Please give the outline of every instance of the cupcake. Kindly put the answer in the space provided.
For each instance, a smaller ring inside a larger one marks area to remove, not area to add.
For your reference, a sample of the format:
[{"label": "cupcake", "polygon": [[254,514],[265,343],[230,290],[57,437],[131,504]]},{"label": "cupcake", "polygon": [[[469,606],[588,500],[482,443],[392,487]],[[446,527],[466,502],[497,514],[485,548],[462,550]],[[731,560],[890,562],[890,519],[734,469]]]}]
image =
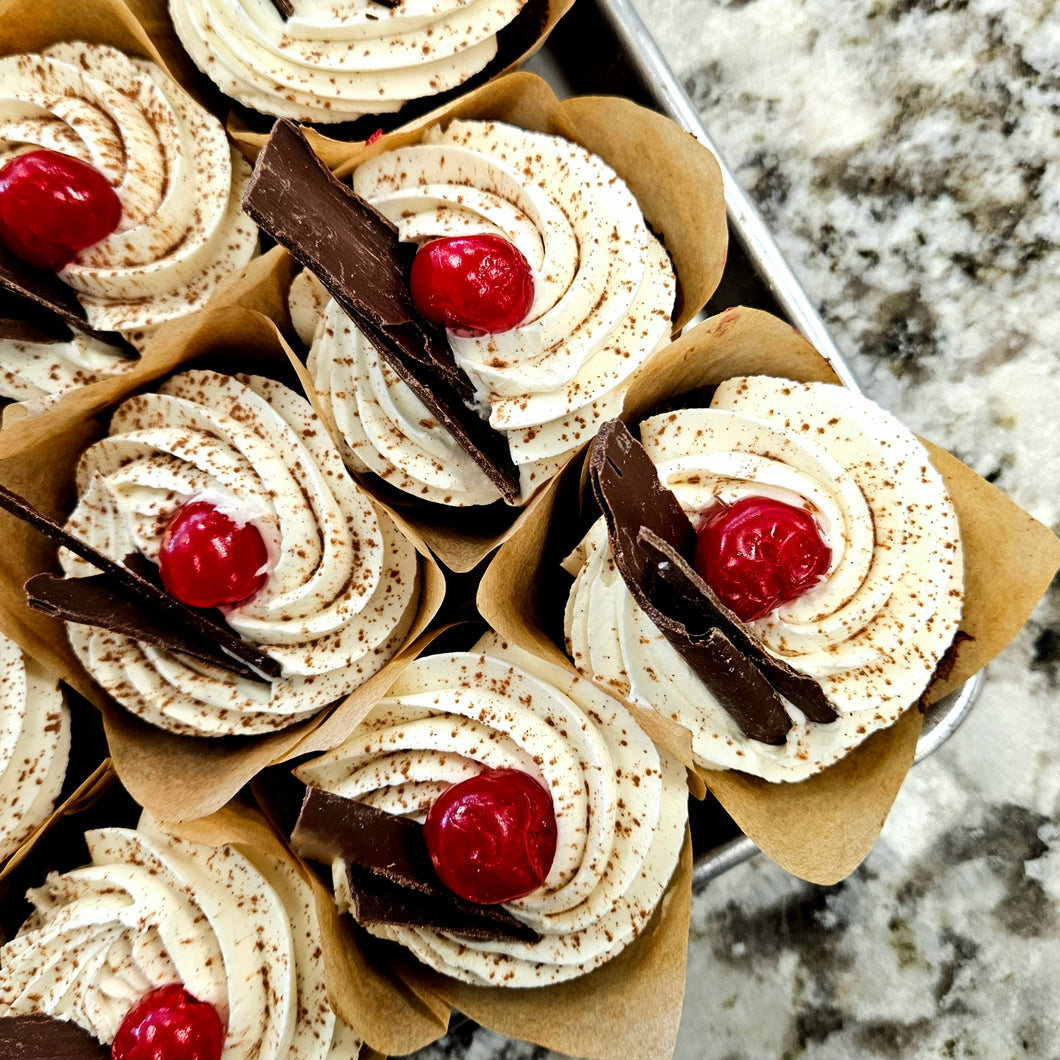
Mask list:
[{"label": "cupcake", "polygon": [[[276,667],[271,681],[242,677],[98,625],[69,624],[72,650],[98,684],[126,710],[169,732],[198,736],[258,735],[295,725],[348,694],[384,666],[405,640],[420,602],[417,551],[386,514],[358,490],[306,400],[270,378],[191,370],[170,377],[154,391],[131,396],[114,409],[107,436],[85,450],[77,465],[78,500],[66,530],[115,561],[136,554],[156,566],[165,590],[192,608],[220,608],[225,624],[244,641],[259,646]],[[69,579],[94,574],[91,563],[64,550],[60,558]]]},{"label": "cupcake", "polygon": [[[0,90],[6,117],[0,118],[0,237],[28,275],[20,278],[47,307],[62,312],[62,320],[45,329],[10,329],[0,343],[0,394],[21,400],[53,393],[125,370],[160,324],[199,310],[228,276],[245,266],[257,250],[257,228],[239,209],[250,167],[229,143],[220,122],[200,107],[156,62],[126,54],[107,44],[68,40],[33,52],[0,57]],[[19,301],[16,314],[32,309],[31,299]]]},{"label": "cupcake", "polygon": [[[354,169],[351,187],[395,224],[400,241],[422,248],[413,267],[413,299],[449,299],[443,254],[482,252],[499,257],[507,247],[522,271],[514,280],[506,268],[487,297],[501,303],[523,279],[527,292],[502,320],[476,304],[458,321],[451,316],[446,336],[457,366],[470,382],[475,407],[505,439],[519,477],[519,493],[509,501],[521,505],[589,439],[601,422],[620,411],[626,385],[648,357],[670,339],[677,280],[665,248],[648,227],[632,191],[602,159],[568,139],[499,122],[456,121],[427,128],[420,142],[379,154]],[[501,498],[497,487],[394,372],[336,302],[329,302],[314,332],[308,364],[321,405],[343,440],[348,464],[416,497],[455,506],[489,504]],[[421,295],[417,270],[433,258],[443,263],[426,274]]]},{"label": "cupcake", "polygon": [[312,891],[276,842],[269,846],[242,842],[213,846],[172,837],[145,815],[137,828],[103,827],[85,833],[91,863],[72,871],[52,873],[27,895],[34,911],[18,933],[0,949],[0,1017],[36,1016],[72,1022],[119,1056],[142,1055],[149,1042],[154,1055],[256,1058],[356,1057],[361,1043],[353,1030],[334,1014],[328,1000],[318,942],[319,930]]},{"label": "cupcake", "polygon": [[[587,465],[562,476],[491,563],[479,586],[478,609],[501,635],[544,656],[568,652],[581,672],[627,700],[638,722],[697,773],[740,828],[780,866],[809,881],[830,885],[848,875],[868,854],[913,759],[924,709],[974,675],[1016,635],[1060,562],[1057,538],[949,454],[917,439],[874,403],[840,387],[828,363],[786,323],[757,310],[727,310],[691,330],[653,360],[628,395],[625,415],[635,431],[616,421],[606,425],[588,453]],[[579,506],[578,469],[586,473],[598,503]]]},{"label": "cupcake", "polygon": [[569,4],[535,0],[451,0],[445,4],[388,3],[354,0],[326,4],[311,0],[236,0],[169,0],[169,10],[177,35],[196,65],[230,98],[262,114],[303,122],[334,123],[354,120],[366,115],[392,115],[412,100],[427,103],[486,71],[487,75],[529,53]]},{"label": "cupcake", "polygon": [[958,631],[963,599],[964,573],[959,525],[944,482],[923,446],[896,419],[862,396],[837,385],[745,375],[719,384],[708,408],[679,409],[642,420],[639,433],[644,454],[691,523],[696,547],[686,558],[748,636],[772,657],[819,684],[824,699],[796,704],[782,694],[775,726],[746,713],[746,703],[729,705],[725,689],[703,679],[684,646],[637,603],[616,560],[606,520],[598,520],[566,563],[575,578],[564,617],[567,646],[576,667],[641,705],[663,713],[691,731],[696,764],[705,769],[732,768],[773,781],[797,781],[823,770],[918,702]]},{"label": "cupcake", "polygon": [[70,749],[70,717],[58,680],[27,655],[6,635],[0,633],[0,716],[3,726],[0,732],[0,862],[4,861],[46,820],[60,794],[66,772]]},{"label": "cupcake", "polygon": [[[714,156],[673,122],[622,99],[582,98],[559,101],[542,79],[522,73],[499,78],[421,123],[362,144],[299,135],[290,123],[278,122],[260,154],[244,205],[260,225],[318,277],[334,305],[313,279],[300,278],[291,291],[290,313],[306,345],[314,399],[366,486],[401,510],[448,568],[469,571],[503,540],[545,483],[623,402],[626,390],[646,358],[697,313],[717,285],[724,264],[727,236],[720,178]],[[330,178],[322,162],[353,185]]]},{"label": "cupcake", "polygon": [[[435,872],[432,889],[505,921],[499,932],[432,927],[430,902],[426,921],[383,922],[364,915],[363,875],[357,863],[335,855],[336,900],[359,916],[369,932],[407,947],[422,963],[461,982],[503,988],[545,987],[577,978],[613,959],[640,935],[666,893],[681,854],[687,821],[685,771],[673,757],[658,751],[618,701],[566,669],[548,664],[487,633],[472,650],[421,657],[412,663],[341,747],[299,767],[295,774],[315,792],[330,792],[385,821],[398,819],[403,829],[415,832],[406,849],[425,843]],[[308,823],[305,808],[294,837],[295,848],[319,860],[344,844],[343,832],[316,818]]]}]

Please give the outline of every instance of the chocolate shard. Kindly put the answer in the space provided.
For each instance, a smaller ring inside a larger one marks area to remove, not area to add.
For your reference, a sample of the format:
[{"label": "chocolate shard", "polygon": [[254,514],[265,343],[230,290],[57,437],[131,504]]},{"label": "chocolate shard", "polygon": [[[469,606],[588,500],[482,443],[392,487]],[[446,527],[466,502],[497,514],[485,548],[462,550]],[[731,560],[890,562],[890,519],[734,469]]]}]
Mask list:
[{"label": "chocolate shard", "polygon": [[474,396],[469,380],[456,364],[442,328],[426,320],[413,303],[406,278],[413,248],[400,242],[394,225],[328,171],[293,122],[278,120],[261,152],[242,203],[245,211],[304,266],[312,271],[393,369],[490,478],[505,499],[514,502],[519,492],[519,477],[505,439],[469,406]]},{"label": "chocolate shard", "polygon": [[638,535],[638,542],[649,558],[658,582],[673,590],[671,614],[678,613],[693,637],[697,621],[706,624],[708,628],[725,630],[732,644],[751,661],[777,691],[795,705],[812,721],[826,723],[836,720],[837,715],[817,681],[767,652],[752,630],[725,605],[698,573],[672,546],[646,527],[642,527]]},{"label": "chocolate shard", "polygon": [[290,18],[294,15],[294,7],[291,0],[271,0],[272,4],[283,19],[286,20]]},{"label": "chocolate shard", "polygon": [[[90,326],[84,309],[73,290],[51,271],[35,267],[23,262],[0,243],[0,289],[10,297],[5,300],[3,316],[25,313],[29,328],[45,334],[61,334],[60,329],[63,325],[83,332],[109,345],[132,359],[139,355],[123,336],[115,332],[101,331]],[[58,338],[51,341],[64,341]]]},{"label": "chocolate shard", "polygon": [[519,939],[532,942],[540,939],[537,933],[498,905],[480,905],[461,898],[447,888],[435,874],[420,824],[313,786],[308,788],[290,842],[300,855],[329,865],[337,857],[345,862],[355,917],[361,924],[384,923],[431,928],[475,939]]},{"label": "chocolate shard", "polygon": [[8,1060],[109,1060],[112,1051],[87,1031],[74,1022],[42,1014],[0,1017],[0,1055]]},{"label": "chocolate shard", "polygon": [[618,419],[603,424],[590,452],[590,475],[594,493],[604,515],[614,559],[632,596],[749,738],[776,745],[782,744],[792,724],[779,697],[783,694],[815,720],[832,721],[836,717],[818,684],[770,656],[753,633],[719,600],[685,558],[692,553],[696,533],[673,493],[662,485],[647,453]]},{"label": "chocolate shard", "polygon": [[0,288],[0,338],[28,342],[49,344],[69,341],[73,335],[72,329],[57,316],[35,302]]},{"label": "chocolate shard", "polygon": [[[94,596],[96,606],[102,606],[106,599],[123,601],[124,613],[139,612],[144,616],[143,630],[152,631],[153,643],[168,650],[180,652],[191,642],[197,646],[193,656],[227,671],[265,683],[280,676],[281,664],[256,646],[243,640],[224,622],[219,613],[186,607],[153,581],[154,566],[139,556],[127,557],[125,564],[116,562],[53,521],[16,493],[0,485],[0,506],[97,568],[103,581],[88,579],[61,579],[54,575],[35,576],[26,583],[44,606],[39,609],[61,618],[68,617],[61,607],[63,592],[50,579],[75,586],[83,580],[91,582],[85,592]],[[70,621],[84,621],[77,616],[80,609],[74,606]],[[130,632],[130,636],[141,639],[138,632]],[[101,597],[100,584],[106,586]],[[96,624],[109,628],[104,621]]]}]

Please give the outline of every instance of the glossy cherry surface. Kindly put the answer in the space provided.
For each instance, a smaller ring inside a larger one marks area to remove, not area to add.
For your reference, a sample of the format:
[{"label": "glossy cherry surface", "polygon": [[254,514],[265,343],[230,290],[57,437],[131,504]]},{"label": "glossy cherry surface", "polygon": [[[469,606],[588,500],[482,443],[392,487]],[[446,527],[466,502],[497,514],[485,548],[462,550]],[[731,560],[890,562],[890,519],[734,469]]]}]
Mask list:
[{"label": "glossy cherry surface", "polygon": [[434,868],[442,882],[457,895],[480,904],[493,904],[512,900],[535,890],[546,879],[554,858],[557,841],[557,827],[551,795],[536,779],[519,770],[500,769],[486,771],[451,787],[435,800],[426,820],[424,834]]},{"label": "glossy cherry surface", "polygon": [[534,294],[534,282],[531,268],[525,257],[513,244],[496,234],[484,234],[444,238],[431,241],[420,248],[413,262],[410,279],[411,294],[416,305],[429,320],[451,328],[483,333],[491,333],[509,330],[520,324],[530,309]]},{"label": "glossy cherry surface", "polygon": [[177,599],[190,606],[208,608],[245,601],[260,589],[267,579],[268,552],[260,531],[251,523],[238,521],[205,501],[191,501],[178,510],[164,532],[159,553],[160,576],[166,590]]},{"label": "glossy cherry surface", "polygon": [[69,263],[79,251],[96,243],[112,233],[120,222],[122,210],[120,199],[105,177],[94,167],[75,158],[55,151],[41,149],[28,152],[14,158],[0,170],[0,237],[14,254],[31,265],[57,271]]},{"label": "glossy cherry surface", "polygon": [[695,569],[720,598],[745,622],[761,618],[781,605],[799,597],[819,581],[828,568],[831,552],[811,514],[801,508],[768,498],[751,496],[707,512],[707,519],[698,531],[695,556]]},{"label": "glossy cherry surface", "polygon": [[142,998],[130,1009],[114,1037],[111,1047],[111,1055],[114,1060],[218,1060],[222,1055],[225,1032],[221,1019],[213,1005],[196,999],[178,983],[156,988]]}]

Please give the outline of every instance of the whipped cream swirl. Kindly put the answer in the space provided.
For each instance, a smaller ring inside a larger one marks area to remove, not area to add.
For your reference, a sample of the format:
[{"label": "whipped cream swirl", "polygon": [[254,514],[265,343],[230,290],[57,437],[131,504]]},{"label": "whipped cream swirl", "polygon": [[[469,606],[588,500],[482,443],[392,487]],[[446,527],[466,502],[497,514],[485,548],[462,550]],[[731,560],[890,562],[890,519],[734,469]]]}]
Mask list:
[{"label": "whipped cream swirl", "polygon": [[[630,380],[650,354],[669,341],[677,283],[666,251],[649,230],[629,188],[601,159],[568,140],[495,122],[453,122],[445,129],[431,127],[421,143],[386,152],[362,164],[353,174],[353,188],[396,224],[401,239],[421,244],[438,237],[494,233],[512,242],[532,267],[536,297],[523,323],[508,332],[479,335],[448,333],[455,359],[474,385],[479,411],[505,436],[520,475],[522,502],[554,474],[605,420],[618,414]],[[318,327],[309,364],[325,411],[346,441],[353,467],[373,471],[407,493],[448,504],[471,505],[496,501],[499,492],[404,384],[379,359],[372,346],[332,302]]]},{"label": "whipped cream swirl", "polygon": [[[474,941],[434,930],[389,926],[371,928],[372,932],[402,943],[427,965],[467,982],[508,987],[538,986],[577,977],[616,955],[637,936],[659,903],[677,864],[688,816],[684,768],[652,743],[618,701],[572,673],[546,663],[488,633],[471,652],[422,657],[410,666],[344,745],[296,771],[305,782],[393,813],[423,820],[435,798],[448,787],[488,769],[518,769],[536,778],[552,795],[558,829],[556,858],[542,887],[504,907],[542,935],[538,942]],[[342,863],[336,865],[337,893],[341,898]]]},{"label": "whipped cream swirl", "polygon": [[31,404],[34,409],[48,407],[50,396],[131,370],[137,364],[134,359],[126,357],[112,346],[82,332],[75,332],[69,340],[57,342],[41,342],[0,338],[0,396]]},{"label": "whipped cream swirl", "polygon": [[301,121],[331,123],[398,111],[406,102],[453,89],[483,69],[497,54],[496,34],[514,19],[527,0],[403,0],[395,6],[366,0],[293,0],[294,15],[285,20],[269,0],[169,0],[169,10],[179,38],[194,62],[226,95],[264,114]]},{"label": "whipped cream swirl", "polygon": [[122,217],[116,232],[81,252],[58,275],[75,290],[93,328],[124,333],[135,345],[143,345],[146,329],[201,308],[222,280],[247,263],[257,250],[257,227],[241,212],[242,191],[249,177],[250,166],[228,143],[224,129],[155,63],[126,55],[109,46],[69,41],[33,54],[15,54],[0,59],[0,166],[18,153],[39,148],[58,151],[93,165],[106,177],[122,202]]},{"label": "whipped cream swirl", "polygon": [[[174,514],[190,500],[205,500],[237,519],[252,522],[263,535],[270,557],[267,584],[246,602],[225,608],[227,623],[245,639],[260,645],[282,665],[282,677],[266,686],[92,626],[69,624],[69,640],[87,670],[119,703],[151,723],[174,732],[199,735],[248,735],[282,728],[311,715],[353,690],[382,667],[403,643],[418,604],[418,561],[414,548],[386,514],[357,489],[307,400],[270,379],[192,370],[169,379],[155,392],[129,398],[113,412],[109,435],[84,452],[76,471],[79,501],[67,524],[70,530],[116,560],[137,551],[156,563],[163,531]],[[68,575],[89,575],[95,568],[65,551],[60,555]]]},{"label": "whipped cream swirl", "polygon": [[46,819],[59,795],[66,772],[70,747],[70,716],[58,682],[5,635],[0,634],[0,859],[6,858]]},{"label": "whipped cream swirl", "polygon": [[138,829],[104,828],[85,833],[91,864],[65,873],[51,873],[42,887],[28,891],[34,911],[18,934],[0,950],[0,1015],[44,1014],[73,1021],[108,1045],[131,1007],[154,988],[178,982],[197,999],[214,1005],[225,1027],[223,1058],[320,1058],[357,1055],[359,1043],[352,1030],[334,1015],[328,1002],[318,944],[319,930],[311,891],[292,866],[265,852],[228,846],[213,848],[167,836],[145,815]]},{"label": "whipped cream swirl", "polygon": [[656,416],[641,423],[641,438],[664,483],[694,520],[717,501],[731,504],[743,496],[767,496],[811,511],[832,554],[828,572],[808,592],[750,624],[771,653],[818,680],[839,717],[828,724],[809,722],[795,706],[786,705],[793,724],[784,744],[776,747],[746,738],[631,597],[613,561],[602,519],[595,525],[566,565],[577,575],[566,608],[566,644],[578,668],[689,728],[698,762],[706,768],[734,768],[772,780],[799,780],[828,766],[876,730],[891,724],[923,693],[958,627],[963,599],[963,562],[957,518],[941,477],[932,466],[927,451],[907,429],[873,403],[845,388],[819,383],[802,384],[765,377],[732,378],[719,387],[710,409],[690,409]]}]

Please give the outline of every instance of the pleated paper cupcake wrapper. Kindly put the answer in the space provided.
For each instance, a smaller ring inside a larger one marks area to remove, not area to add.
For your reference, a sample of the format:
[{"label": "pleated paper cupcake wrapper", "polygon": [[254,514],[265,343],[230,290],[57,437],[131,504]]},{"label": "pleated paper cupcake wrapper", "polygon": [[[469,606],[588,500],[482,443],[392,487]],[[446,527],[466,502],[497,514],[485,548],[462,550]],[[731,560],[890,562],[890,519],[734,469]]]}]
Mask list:
[{"label": "pleated paper cupcake wrapper", "polygon": [[[632,1056],[668,1058],[673,1054],[683,1001],[691,898],[691,844],[686,832],[684,848],[661,903],[636,939],[615,957],[582,977],[555,985],[519,989],[471,986],[426,968],[399,945],[372,939],[336,910],[328,869],[306,867],[319,889],[318,915],[332,1007],[357,1029],[373,1049],[384,1055],[402,1055],[427,1045],[447,1031],[452,1014],[459,1013],[496,1032],[574,1056],[615,1060]],[[257,778],[251,789],[278,831],[288,831],[302,788],[287,776],[288,763]],[[302,752],[335,748],[351,735],[375,703],[350,699],[301,745]],[[485,627],[478,621],[433,630],[422,640],[419,655],[435,652],[429,641],[443,632],[449,636],[445,650],[473,642]],[[411,652],[390,671],[391,685],[414,657]],[[284,790],[288,779],[297,791]],[[389,689],[380,688],[377,700]]]},{"label": "pleated paper cupcake wrapper", "polygon": [[[218,809],[262,768],[300,753],[298,744],[326,719],[330,707],[312,718],[267,735],[244,737],[195,737],[178,735],[153,727],[122,708],[93,682],[69,647],[63,623],[28,607],[22,585],[34,574],[56,569],[55,544],[10,515],[0,513],[5,545],[5,562],[0,575],[0,622],[22,647],[102,710],[108,746],[119,776],[132,795],[156,817],[174,820],[199,817]],[[237,304],[205,311],[162,328],[133,371],[66,394],[49,413],[22,419],[0,431],[0,481],[61,523],[75,505],[73,475],[80,452],[105,433],[105,417],[122,399],[141,390],[153,390],[161,379],[201,358],[225,370],[281,376],[300,366],[274,324],[265,316]],[[445,592],[444,577],[426,547],[400,517],[373,501],[382,518],[391,518],[419,550],[420,599],[405,645],[412,645],[439,609]],[[386,667],[352,693],[352,698],[370,700],[388,681]],[[269,289],[257,272],[272,276],[270,263],[260,259],[249,266],[249,289],[258,294]]]},{"label": "pleated paper cupcake wrapper", "polygon": [[[720,281],[727,253],[727,229],[720,174],[714,155],[669,119],[620,98],[580,97],[559,101],[546,83],[532,74],[518,73],[498,79],[458,101],[369,144],[340,142],[310,130],[307,137],[320,158],[339,176],[345,179],[358,165],[380,153],[421,140],[426,127],[458,119],[497,120],[529,130],[562,136],[583,146],[606,161],[631,188],[651,229],[661,238],[673,262],[678,280],[678,303],[673,324],[676,334],[702,309]],[[534,503],[534,497],[519,511],[500,502],[486,507],[454,508],[425,503],[393,489],[372,474],[361,480],[376,496],[403,512],[448,570],[469,572],[512,534]],[[264,309],[286,328],[289,318],[285,300]],[[253,156],[266,137],[242,137],[241,144]],[[313,401],[311,383],[306,391]]]},{"label": "pleated paper cupcake wrapper", "polygon": [[[836,883],[855,869],[872,848],[913,758],[923,715],[913,707],[890,728],[879,731],[831,767],[799,783],[771,783],[737,771],[698,771],[703,782],[756,845],[783,868],[809,882]],[[947,451],[925,442],[934,466],[944,478],[958,515],[965,557],[965,605],[959,628],[971,638],[958,644],[953,669],[930,687],[931,702],[952,691],[986,665],[1020,630],[1060,565],[1060,539]],[[761,311],[736,307],[693,328],[654,359],[628,394],[623,419],[631,423],[693,391],[739,375],[772,375],[799,381],[839,382],[826,360],[788,324]],[[482,614],[503,636],[546,659],[565,658],[562,642],[563,602],[553,590],[557,582],[568,585],[557,564],[575,547],[591,519],[574,529],[575,514],[568,506],[578,504],[581,467],[570,467],[564,477],[555,481],[516,535],[502,546],[481,580],[477,603]],[[652,711],[633,706],[633,713],[654,738],[692,767],[690,733]]]}]

